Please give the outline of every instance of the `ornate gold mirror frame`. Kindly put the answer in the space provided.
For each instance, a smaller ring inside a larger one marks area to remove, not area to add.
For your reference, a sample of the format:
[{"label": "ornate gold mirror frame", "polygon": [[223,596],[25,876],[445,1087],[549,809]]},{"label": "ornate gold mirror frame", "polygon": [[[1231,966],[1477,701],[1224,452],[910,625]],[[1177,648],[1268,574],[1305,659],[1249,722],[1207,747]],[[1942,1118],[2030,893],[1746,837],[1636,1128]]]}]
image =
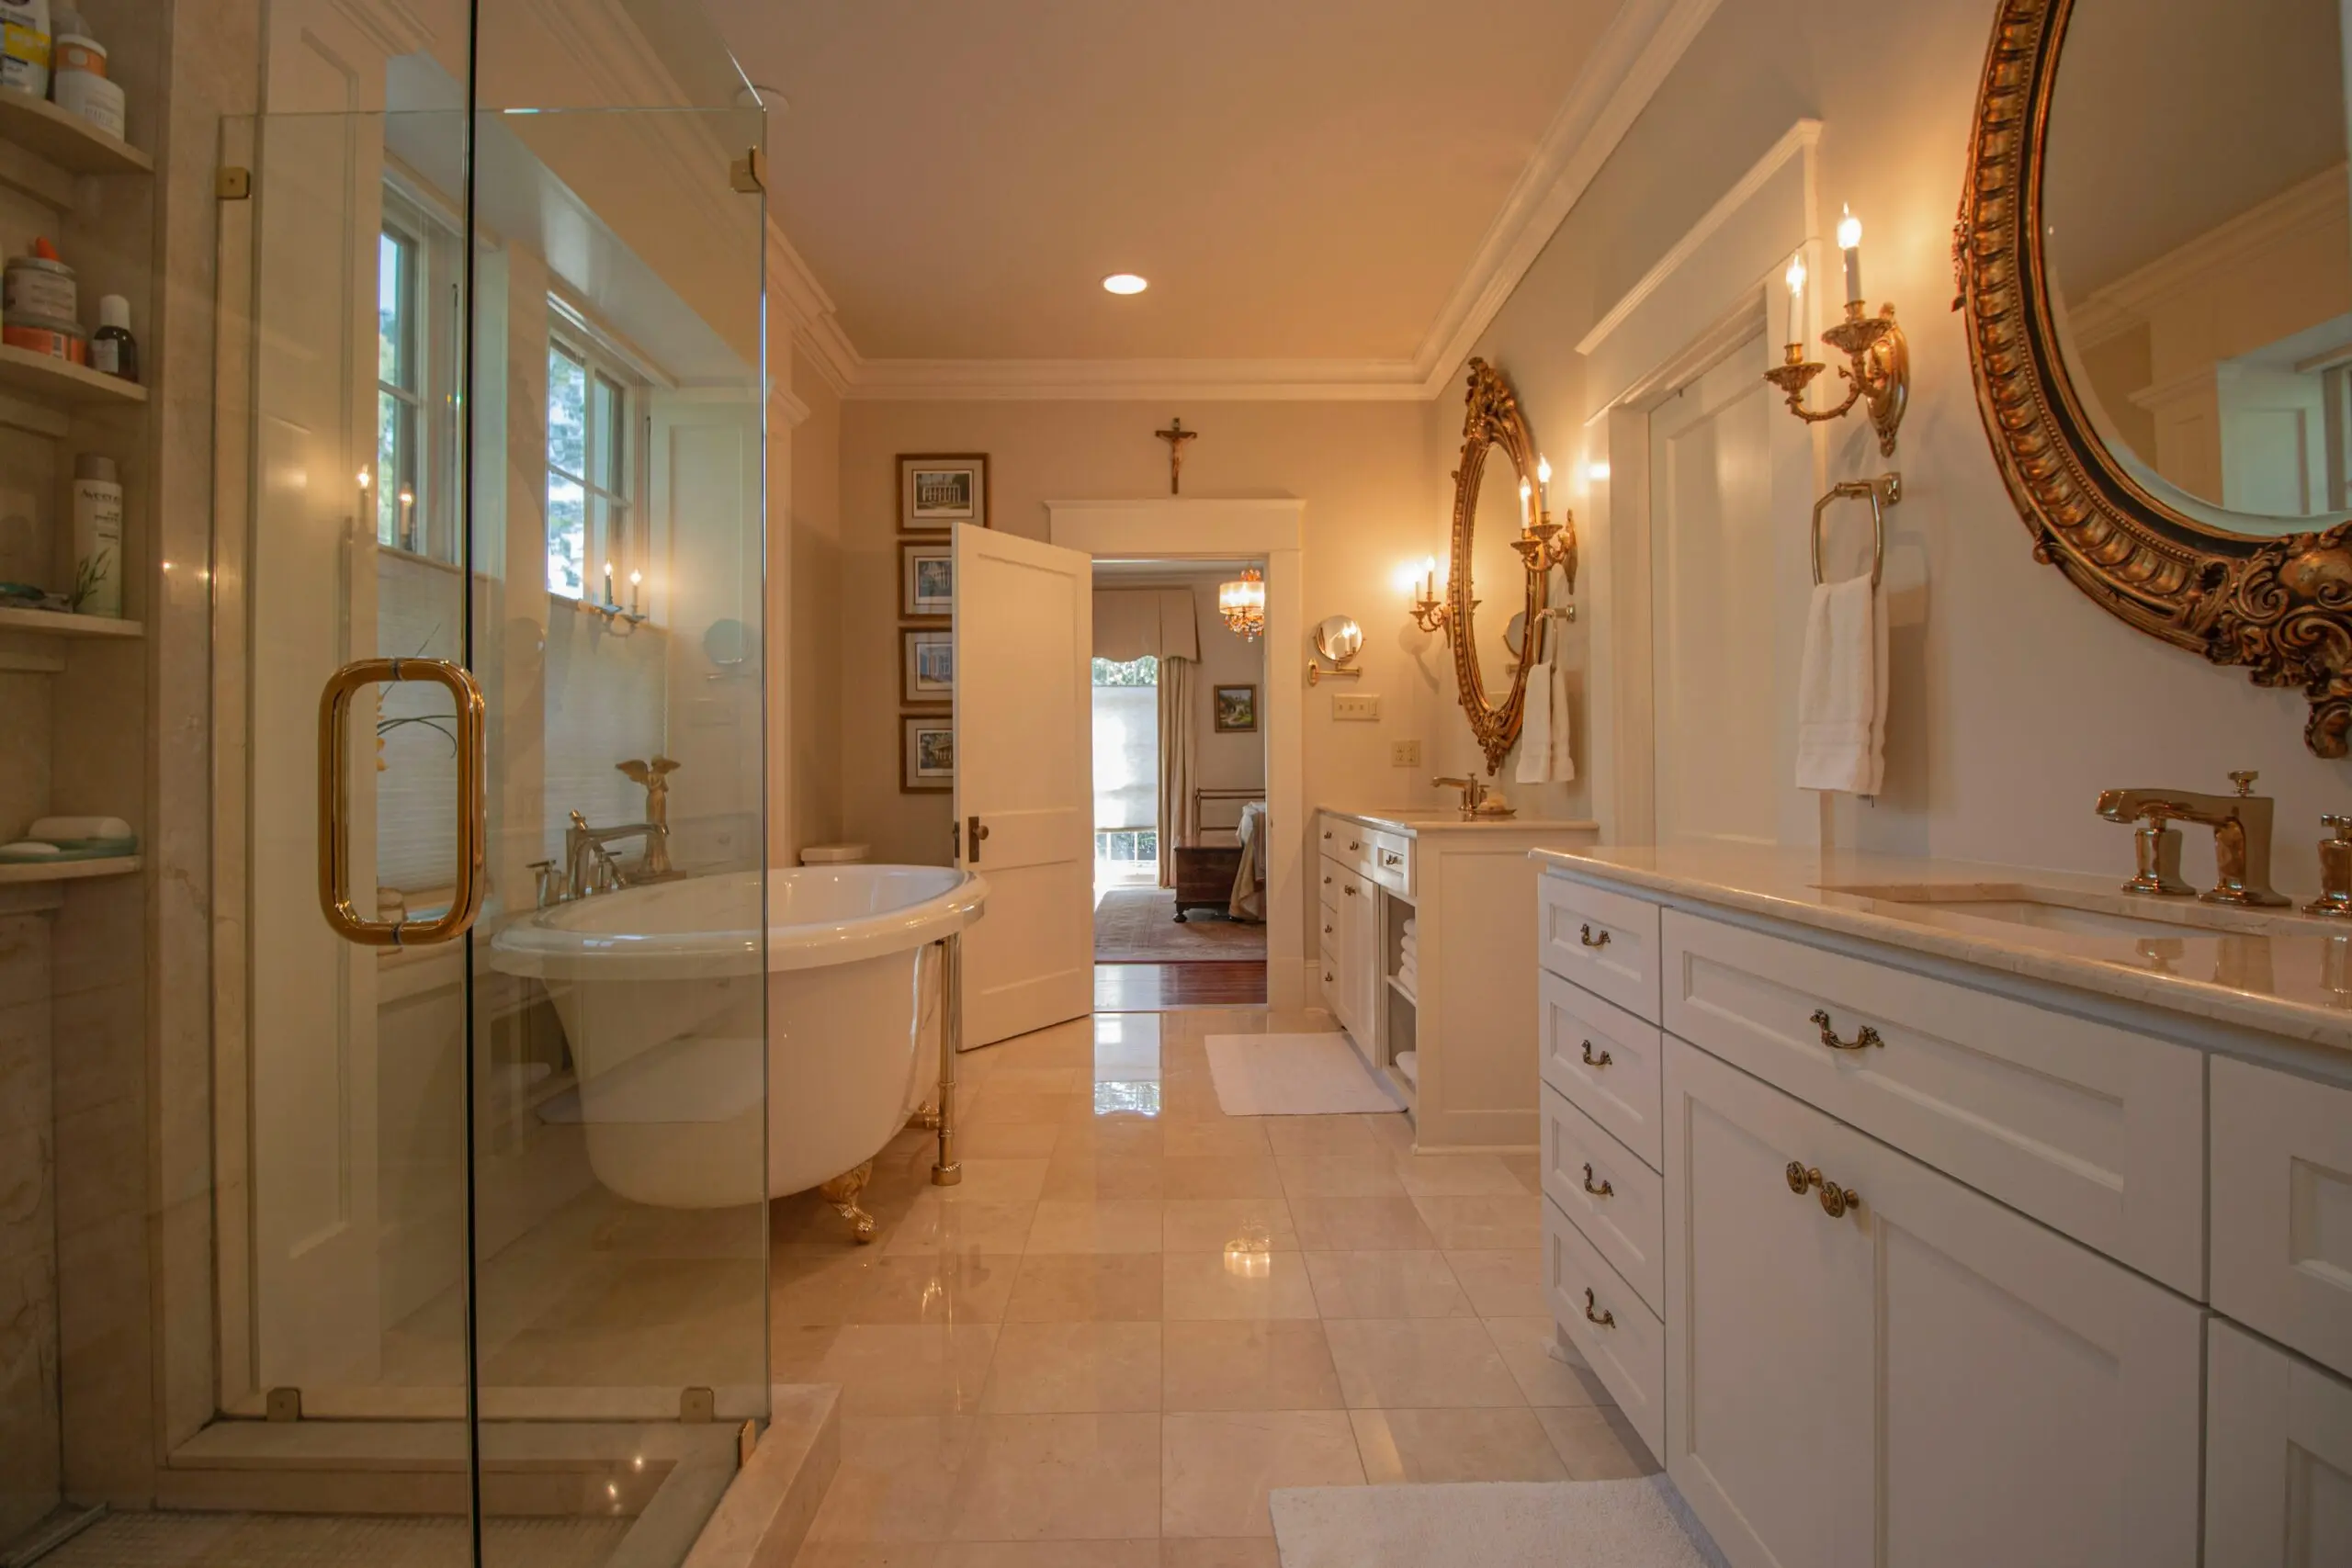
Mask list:
[{"label": "ornate gold mirror frame", "polygon": [[[1530,628],[1522,656],[1511,669],[1510,690],[1498,702],[1489,698],[1482,675],[1474,626],[1479,586],[1474,580],[1474,545],[1478,496],[1487,447],[1498,447],[1513,466],[1512,482],[1534,482],[1536,463],[1533,443],[1512,390],[1500,373],[1480,357],[1470,359],[1463,448],[1454,480],[1446,617],[1456,673],[1459,700],[1492,773],[1497,773],[1521,731],[1528,669],[1541,661],[1548,621],[1541,615],[1546,601],[1548,571],[1522,570],[1525,624]],[[1576,567],[1572,525],[1564,562],[1572,589]],[[1488,595],[1502,593],[1500,585],[1486,584]],[[1496,614],[1509,615],[1500,606],[1508,598],[1498,598]]]},{"label": "ornate gold mirror frame", "polygon": [[1979,405],[1997,462],[2042,560],[2128,625],[2223,665],[2245,665],[2257,686],[2301,686],[2311,706],[2304,739],[2322,758],[2345,757],[2352,713],[2352,524],[2284,536],[2235,536],[2190,517],[2153,495],[2122,469],[2096,434],[2073,387],[2057,341],[2046,278],[2041,215],[2044,150],[2060,51],[2075,0],[2001,0],[1982,82],[1955,243],[1956,309],[1965,309]]}]

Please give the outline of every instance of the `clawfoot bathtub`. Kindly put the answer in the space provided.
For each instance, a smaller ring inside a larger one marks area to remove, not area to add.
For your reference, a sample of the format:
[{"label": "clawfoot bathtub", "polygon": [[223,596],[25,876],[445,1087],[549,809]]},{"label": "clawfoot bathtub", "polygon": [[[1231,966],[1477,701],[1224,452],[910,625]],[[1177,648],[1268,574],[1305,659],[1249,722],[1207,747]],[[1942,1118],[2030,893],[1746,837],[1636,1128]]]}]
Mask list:
[{"label": "clawfoot bathtub", "polygon": [[490,945],[496,968],[544,981],[572,1051],[590,1168],[604,1186],[634,1201],[666,1207],[718,1208],[820,1187],[864,1241],[874,1225],[855,1201],[876,1156],[937,1084],[938,942],[981,917],[988,887],[975,874],[930,866],[848,865],[772,870],[768,874],[763,985],[756,919],[761,880],[751,874],[694,878],[600,895],[548,909],[500,931]]}]

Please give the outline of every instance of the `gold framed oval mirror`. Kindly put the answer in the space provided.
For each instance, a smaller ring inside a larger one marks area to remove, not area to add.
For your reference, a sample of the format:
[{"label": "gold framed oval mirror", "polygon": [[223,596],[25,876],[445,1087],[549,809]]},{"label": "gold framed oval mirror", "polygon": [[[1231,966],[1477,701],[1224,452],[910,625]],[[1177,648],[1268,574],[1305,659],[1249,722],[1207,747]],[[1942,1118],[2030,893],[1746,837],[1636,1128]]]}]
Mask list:
[{"label": "gold framed oval mirror", "polygon": [[2309,704],[2305,742],[2319,757],[2344,757],[2352,716],[2352,303],[2342,27],[2337,0],[2000,0],[1981,85],[1954,253],[1980,410],[2001,471],[2041,559],[2125,623],[2272,687],[2301,687]]},{"label": "gold framed oval mirror", "polygon": [[[1469,360],[1463,447],[1454,479],[1446,622],[1453,653],[1459,701],[1493,774],[1521,735],[1528,668],[1540,660],[1546,624],[1539,615],[1546,600],[1548,572],[1530,572],[1517,547],[1530,517],[1521,500],[1521,486],[1535,484],[1536,458],[1532,440],[1511,388],[1498,371],[1479,357]],[[1526,638],[1527,658],[1507,643],[1507,631],[1516,613],[1532,631]],[[1573,554],[1566,566],[1573,585]]]}]

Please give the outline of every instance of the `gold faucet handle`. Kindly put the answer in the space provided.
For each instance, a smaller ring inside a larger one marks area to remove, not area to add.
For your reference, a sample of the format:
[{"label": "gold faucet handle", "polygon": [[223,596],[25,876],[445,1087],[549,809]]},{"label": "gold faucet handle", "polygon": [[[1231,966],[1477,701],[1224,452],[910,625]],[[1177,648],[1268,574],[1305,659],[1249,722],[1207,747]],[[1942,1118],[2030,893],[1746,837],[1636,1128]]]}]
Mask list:
[{"label": "gold faucet handle", "polygon": [[2250,797],[2253,793],[2253,787],[2259,776],[2257,770],[2232,771],[2228,775],[2236,787],[2235,792],[2239,797]]}]

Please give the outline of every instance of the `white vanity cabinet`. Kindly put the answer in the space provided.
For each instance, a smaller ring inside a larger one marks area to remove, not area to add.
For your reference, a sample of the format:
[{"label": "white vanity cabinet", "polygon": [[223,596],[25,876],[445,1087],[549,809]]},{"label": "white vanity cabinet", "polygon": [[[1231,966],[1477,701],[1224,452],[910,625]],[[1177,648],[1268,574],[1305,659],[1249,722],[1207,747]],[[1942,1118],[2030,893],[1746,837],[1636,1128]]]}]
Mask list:
[{"label": "white vanity cabinet", "polygon": [[[1460,819],[1458,814],[1324,812],[1316,820],[1320,983],[1324,1001],[1370,1065],[1385,1074],[1413,1114],[1417,1147],[1423,1150],[1534,1149],[1539,1142],[1538,1070],[1519,1044],[1535,1032],[1536,940],[1523,914],[1539,879],[1529,851],[1593,842],[1598,833],[1593,823]],[[1417,961],[1408,975],[1404,961],[1407,921],[1412,921]]]},{"label": "white vanity cabinet", "polygon": [[1890,1562],[1940,1568],[2306,1568],[2352,1562],[2352,1061],[2216,1028],[2129,970],[2087,974],[2078,993],[2020,979],[2015,968],[1776,916],[1793,897],[1786,883],[1717,905],[1685,874],[1663,887],[1611,876],[1606,850],[1548,861],[1533,909],[1543,958],[1537,1055],[1546,1083],[1545,1255],[1556,1329],[1591,1362],[1735,1568],[1826,1568]]}]

